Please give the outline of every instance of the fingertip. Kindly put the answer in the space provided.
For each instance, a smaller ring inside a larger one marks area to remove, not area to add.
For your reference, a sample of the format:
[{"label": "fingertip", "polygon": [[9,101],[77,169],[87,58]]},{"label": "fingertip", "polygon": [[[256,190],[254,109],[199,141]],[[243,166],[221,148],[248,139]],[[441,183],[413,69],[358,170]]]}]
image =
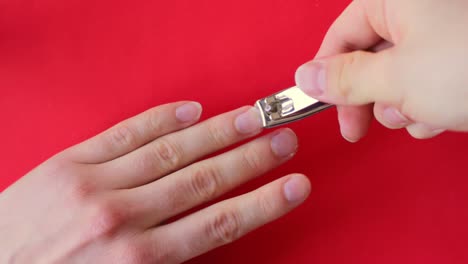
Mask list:
[{"label": "fingertip", "polygon": [[239,133],[244,134],[255,134],[260,133],[263,127],[263,125],[261,117],[259,110],[255,107],[251,107],[246,111],[236,117],[234,122],[234,126]]},{"label": "fingertip", "polygon": [[278,131],[274,133],[271,139],[271,143],[270,143],[272,151],[276,156],[283,159],[292,157],[297,151],[298,147],[298,140],[296,135],[293,130],[289,129],[290,128],[286,128]]},{"label": "fingertip", "polygon": [[338,106],[338,119],[340,127],[340,132],[343,138],[347,141],[351,143],[355,143],[362,139],[367,133],[372,119],[372,112],[371,105],[367,105],[363,106]]},{"label": "fingertip", "polygon": [[295,77],[296,85],[305,93],[312,97],[319,97],[323,95],[325,90],[326,82],[326,73],[324,64],[320,61],[311,61],[301,66],[296,70]]},{"label": "fingertip", "polygon": [[294,174],[289,177],[289,179],[284,183],[283,188],[284,195],[289,204],[296,205],[301,203],[306,200],[309,195],[311,191],[311,184],[309,180],[305,175],[299,174]]},{"label": "fingertip", "polygon": [[176,117],[180,122],[185,123],[193,122],[197,121],[200,117],[202,112],[202,107],[200,103],[196,102],[186,102],[176,108],[175,113]]},{"label": "fingertip", "polygon": [[410,125],[406,128],[408,132],[413,138],[418,139],[428,139],[433,138],[445,132],[446,131],[445,129],[435,128],[426,124],[420,123],[417,123]]},{"label": "fingertip", "polygon": [[361,138],[361,136],[353,131],[357,130],[352,127],[353,125],[346,121],[341,118],[339,118],[339,123],[341,136],[347,141],[350,143],[357,143]]},{"label": "fingertip", "polygon": [[341,131],[341,136],[342,134],[343,139],[350,143],[354,143],[352,144],[359,142],[361,138],[353,138],[347,135],[345,132]]}]

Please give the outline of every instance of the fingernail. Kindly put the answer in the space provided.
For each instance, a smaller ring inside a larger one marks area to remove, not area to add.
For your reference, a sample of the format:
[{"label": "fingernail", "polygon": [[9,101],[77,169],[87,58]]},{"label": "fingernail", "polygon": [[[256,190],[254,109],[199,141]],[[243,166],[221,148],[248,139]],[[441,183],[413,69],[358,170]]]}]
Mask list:
[{"label": "fingernail", "polygon": [[253,107],[252,108],[236,117],[234,124],[239,133],[245,134],[249,134],[253,133],[258,132],[262,129],[262,122],[261,118],[260,113],[257,108]]},{"label": "fingernail", "polygon": [[383,110],[383,118],[390,124],[396,126],[405,126],[409,124],[409,120],[397,109],[393,107],[389,107]]},{"label": "fingernail", "polygon": [[202,108],[200,104],[196,102],[191,102],[184,104],[176,109],[176,117],[179,121],[184,123],[188,122],[192,122],[197,120],[199,119],[201,114]]},{"label": "fingernail", "polygon": [[311,96],[319,96],[323,95],[325,89],[326,83],[326,73],[325,68],[323,63],[319,62],[308,63],[300,66],[296,72],[296,82],[297,86],[301,89],[307,94]]},{"label": "fingernail", "polygon": [[272,137],[271,142],[271,146],[272,150],[275,154],[277,156],[281,158],[285,158],[294,155],[297,149],[297,138],[293,131],[289,129],[280,130],[277,134]]},{"label": "fingernail", "polygon": [[300,176],[296,175],[294,176],[293,176],[284,184],[283,189],[284,194],[286,199],[291,203],[295,204],[304,201],[307,197],[310,191],[310,189],[308,185],[303,185],[304,182],[300,180]]},{"label": "fingernail", "polygon": [[352,137],[353,133],[352,132],[352,127],[349,122],[345,119],[344,120],[342,115],[339,115],[339,119],[340,131],[343,138],[347,141],[351,143],[355,143],[359,141],[360,139],[361,138]]}]

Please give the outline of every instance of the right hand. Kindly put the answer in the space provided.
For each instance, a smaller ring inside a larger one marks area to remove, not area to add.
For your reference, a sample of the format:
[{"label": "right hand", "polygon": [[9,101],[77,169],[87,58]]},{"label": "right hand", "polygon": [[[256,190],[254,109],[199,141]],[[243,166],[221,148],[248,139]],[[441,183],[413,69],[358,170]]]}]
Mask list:
[{"label": "right hand", "polygon": [[395,0],[391,1],[379,0],[354,0],[330,28],[314,61],[305,64],[299,68],[296,74],[296,84],[313,97],[322,101],[338,105],[339,119],[342,135],[351,142],[357,141],[366,134],[373,113],[376,119],[385,126],[393,129],[406,128],[414,138],[428,138],[438,135],[445,130],[460,131],[468,131],[468,32],[467,1],[459,0],[446,1],[430,0]]}]

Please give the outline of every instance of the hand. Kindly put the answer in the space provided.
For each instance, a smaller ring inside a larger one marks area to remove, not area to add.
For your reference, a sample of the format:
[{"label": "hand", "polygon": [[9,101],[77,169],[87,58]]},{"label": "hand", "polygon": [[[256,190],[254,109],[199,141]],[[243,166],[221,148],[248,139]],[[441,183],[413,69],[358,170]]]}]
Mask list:
[{"label": "hand", "polygon": [[309,180],[303,175],[289,175],[250,193],[220,202],[176,220],[173,218],[189,209],[213,199],[237,186],[266,172],[291,158],[297,150],[297,139],[291,130],[283,129],[216,156],[199,161],[202,157],[262,132],[258,113],[253,107],[245,107],[192,126],[200,117],[201,105],[191,102],[179,102],[158,107],[121,123],[101,134],[53,157],[28,174],[0,195],[0,249],[0,263],[179,263],[236,239],[250,231],[285,214],[305,200],[310,190]]},{"label": "hand", "polygon": [[428,0],[387,0],[354,0],[330,28],[314,61],[307,63],[299,68],[296,74],[297,85],[314,98],[338,105],[339,119],[342,135],[350,141],[355,142],[365,135],[372,117],[372,107],[375,118],[386,127],[394,129],[405,128],[414,138],[428,138],[438,135],[445,130],[460,131],[468,131],[468,105],[465,100],[468,96],[468,35],[466,31],[468,20],[466,13],[468,2],[461,0],[446,1]]}]

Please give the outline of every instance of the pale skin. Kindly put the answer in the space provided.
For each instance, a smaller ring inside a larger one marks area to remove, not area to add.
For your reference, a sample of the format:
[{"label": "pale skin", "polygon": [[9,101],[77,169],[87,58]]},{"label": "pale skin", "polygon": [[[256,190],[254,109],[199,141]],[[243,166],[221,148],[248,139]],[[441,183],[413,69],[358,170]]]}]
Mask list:
[{"label": "pale skin", "polygon": [[314,98],[338,105],[338,114],[342,135],[351,142],[356,142],[365,135],[373,116],[383,125],[392,129],[406,128],[413,137],[421,139],[435,137],[446,130],[457,131],[468,131],[468,105],[465,100],[468,96],[468,33],[466,35],[468,2],[463,0],[438,1],[433,0],[354,0],[330,28],[317,55],[316,59],[301,66],[296,73],[296,84]]},{"label": "pale skin", "polygon": [[259,176],[290,159],[297,151],[297,139],[290,129],[282,129],[254,140],[232,150],[208,159],[202,159],[204,156],[256,135],[262,131],[258,112],[252,107],[244,107],[197,124],[202,107],[196,102],[178,102],[157,107],[123,122],[93,138],[59,153],[32,171],[0,195],[0,249],[0,263],[53,263],[179,263],[237,239],[252,230],[283,215],[303,202],[310,192],[310,184],[305,176],[297,174],[288,175],[247,194],[217,203],[176,220],[169,219],[194,207],[217,197],[245,182]]},{"label": "pale skin", "polygon": [[[180,218],[173,218],[192,208],[209,201],[289,160],[297,150],[297,139],[291,130],[281,129],[213,157],[203,158],[210,154],[259,134],[262,130],[258,114],[252,107],[244,107],[198,123],[202,107],[194,102],[178,102],[156,107],[121,123],[99,135],[59,153],[26,175],[0,195],[0,249],[0,263],[118,263],[140,264],[151,263],[179,263],[237,239],[249,232],[280,217],[302,203],[310,193],[310,183],[304,175],[296,174],[287,175],[252,192],[205,207]],[[468,36],[464,34],[468,21],[466,1],[408,0],[359,0],[351,3],[330,29],[315,60],[300,67],[296,75],[298,86],[317,99],[338,105],[339,119],[343,136],[354,143],[363,137],[373,116],[384,125],[392,129],[406,128],[413,137],[426,138],[435,136],[446,130],[468,131],[468,79],[466,72],[468,61]]]}]

